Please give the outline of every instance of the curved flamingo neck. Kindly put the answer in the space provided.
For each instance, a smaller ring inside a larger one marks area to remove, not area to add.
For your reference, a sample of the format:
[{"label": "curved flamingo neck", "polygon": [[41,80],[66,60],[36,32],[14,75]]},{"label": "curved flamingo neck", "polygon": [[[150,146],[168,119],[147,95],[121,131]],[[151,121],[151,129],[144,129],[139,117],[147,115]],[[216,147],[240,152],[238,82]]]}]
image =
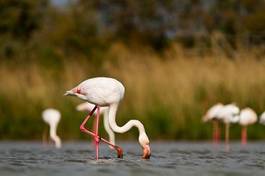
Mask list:
[{"label": "curved flamingo neck", "polygon": [[125,125],[121,126],[121,127],[117,125],[116,120],[116,114],[118,106],[118,103],[113,103],[115,104],[111,104],[109,110],[109,120],[110,126],[115,132],[120,133],[124,133],[130,130],[133,126],[137,127],[139,132],[139,136],[143,134],[143,135],[147,135],[146,134],[143,124],[140,121],[136,120],[132,120],[128,121]]},{"label": "curved flamingo neck", "polygon": [[57,128],[57,124],[51,124],[50,127],[50,135],[51,139],[55,142],[56,147],[59,148],[61,147],[61,141],[59,137],[56,132]]},{"label": "curved flamingo neck", "polygon": [[115,144],[115,135],[110,126],[110,125],[108,117],[109,113],[108,115],[108,110],[107,108],[104,112],[104,125],[105,129],[109,136],[109,141],[113,144]]}]

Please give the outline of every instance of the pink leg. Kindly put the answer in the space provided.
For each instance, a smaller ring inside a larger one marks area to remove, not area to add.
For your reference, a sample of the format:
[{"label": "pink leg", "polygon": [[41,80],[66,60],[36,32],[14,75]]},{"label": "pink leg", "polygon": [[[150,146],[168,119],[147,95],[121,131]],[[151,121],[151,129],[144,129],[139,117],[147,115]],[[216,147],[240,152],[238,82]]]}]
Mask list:
[{"label": "pink leg", "polygon": [[212,140],[214,145],[216,141],[216,137],[215,133],[216,135],[215,122],[213,122],[213,130],[212,137],[213,139]]},{"label": "pink leg", "polygon": [[219,144],[220,140],[220,132],[219,123],[217,120],[216,124],[217,122],[216,129],[216,144]]},{"label": "pink leg", "polygon": [[241,143],[242,145],[246,145],[247,143],[247,127],[245,126],[242,127],[241,136]]},{"label": "pink leg", "polygon": [[[96,133],[96,131],[97,119],[94,119],[93,124],[93,130],[92,128],[93,133]],[[96,140],[93,140],[92,144],[93,143],[96,147]]]},{"label": "pink leg", "polygon": [[101,108],[97,107],[96,122],[95,135],[98,136],[94,138],[96,146],[96,158],[98,161],[99,151],[99,140],[98,131],[99,123],[100,109]]},{"label": "pink leg", "polygon": [[218,144],[219,143],[220,131],[218,121],[214,120],[213,123],[213,142],[214,144]]},{"label": "pink leg", "polygon": [[97,105],[95,105],[95,106],[91,112],[89,114],[84,120],[80,126],[80,130],[85,133],[90,135],[93,136],[96,141],[101,141],[113,147],[117,152],[117,156],[118,158],[122,158],[123,154],[123,152],[122,148],[111,143],[107,140],[98,136],[98,135],[93,132],[90,131],[85,128],[85,125],[88,120],[93,114],[97,108]]}]

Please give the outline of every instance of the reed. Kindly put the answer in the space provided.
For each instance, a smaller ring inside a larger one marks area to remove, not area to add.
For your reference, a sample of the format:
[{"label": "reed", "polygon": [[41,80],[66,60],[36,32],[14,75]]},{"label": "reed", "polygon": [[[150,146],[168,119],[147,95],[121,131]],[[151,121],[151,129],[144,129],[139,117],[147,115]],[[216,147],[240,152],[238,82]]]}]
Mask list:
[{"label": "reed", "polygon": [[[242,108],[248,106],[260,113],[265,110],[265,76],[264,72],[265,66],[265,59],[257,56],[255,52],[239,51],[233,59],[214,53],[202,56],[195,52],[188,53],[179,47],[174,46],[163,54],[156,54],[151,50],[139,48],[130,49],[120,44],[114,44],[104,56],[104,60],[98,66],[81,57],[59,55],[47,62],[34,61],[34,59],[26,63],[19,64],[2,61],[0,65],[0,139],[40,139],[45,126],[40,117],[42,110],[48,107],[58,108],[62,113],[62,120],[59,126],[59,134],[65,139],[87,138],[79,132],[79,123],[86,114],[75,111],[75,106],[82,101],[76,99],[63,96],[64,91],[74,86],[86,78],[97,76],[107,76],[114,77],[122,81],[126,88],[125,97],[120,106],[117,119],[118,124],[122,124],[132,118],[136,118],[142,121],[145,125],[147,132],[152,139],[183,139],[198,140],[210,138],[211,125],[202,124],[201,117],[211,105],[218,102],[227,103],[235,102]],[[257,125],[249,128],[249,137],[255,139],[265,138],[264,127]],[[135,137],[137,130],[118,137],[129,139]],[[232,138],[239,138],[239,128],[237,125],[232,131]]]}]

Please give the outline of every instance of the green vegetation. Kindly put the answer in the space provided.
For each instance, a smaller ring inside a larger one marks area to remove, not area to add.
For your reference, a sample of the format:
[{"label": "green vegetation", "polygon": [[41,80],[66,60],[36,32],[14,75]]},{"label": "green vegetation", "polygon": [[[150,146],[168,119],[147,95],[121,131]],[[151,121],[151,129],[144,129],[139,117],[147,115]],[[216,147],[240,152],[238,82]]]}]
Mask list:
[{"label": "green vegetation", "polygon": [[[126,87],[126,95],[120,106],[118,114],[118,124],[122,124],[133,117],[143,121],[150,136],[155,139],[204,139],[210,137],[210,125],[202,124],[201,117],[210,106],[217,102],[229,103],[236,102],[241,107],[249,106],[260,113],[265,109],[265,94],[263,90],[265,85],[265,78],[264,74],[265,60],[257,60],[253,54],[242,52],[238,53],[238,57],[233,60],[215,55],[206,57],[190,56],[180,53],[181,49],[177,47],[170,50],[163,57],[148,51],[140,49],[132,51],[120,44],[115,44],[106,55],[107,59],[100,68],[85,60],[79,60],[72,58],[65,60],[59,59],[59,65],[28,63],[18,65],[7,63],[1,63],[0,81],[2,86],[0,88],[0,98],[1,111],[0,134],[2,139],[40,139],[45,125],[41,118],[41,113],[44,108],[51,107],[59,108],[63,117],[59,127],[59,133],[66,139],[77,139],[84,136],[79,131],[79,124],[86,114],[75,111],[75,106],[82,101],[75,98],[63,97],[64,91],[74,86],[83,80],[95,76],[109,76],[114,77],[122,81]],[[255,138],[265,137],[265,134],[261,132],[264,127],[260,125],[250,127],[250,137]],[[127,138],[137,134],[137,130],[122,137]],[[238,127],[234,131],[234,138],[239,137]]]},{"label": "green vegetation", "polygon": [[[211,138],[211,124],[202,124],[201,117],[210,106],[218,102],[227,103],[235,102],[242,108],[248,106],[252,108],[259,114],[265,110],[265,88],[264,25],[264,0],[219,1],[207,8],[203,8],[201,1],[187,1],[176,4],[178,0],[160,1],[147,0],[139,1],[82,1],[60,8],[51,6],[48,1],[18,0],[0,1],[0,139],[40,139],[46,126],[41,120],[41,113],[45,108],[52,107],[59,109],[62,113],[62,120],[59,126],[58,133],[65,139],[87,139],[87,135],[80,134],[79,125],[86,114],[75,111],[75,106],[81,102],[80,100],[63,96],[64,92],[87,78],[98,76],[105,76],[114,77],[123,82],[126,88],[125,98],[120,105],[117,120],[120,125],[133,118],[142,120],[151,139],[184,139],[195,140]],[[265,127],[257,124],[249,128],[249,136],[253,139],[260,139],[265,138]],[[119,135],[118,138],[131,139],[137,135],[137,131],[133,130],[125,135]],[[240,136],[238,124],[232,130],[232,138],[236,139]],[[167,36],[175,29],[174,34]]]}]

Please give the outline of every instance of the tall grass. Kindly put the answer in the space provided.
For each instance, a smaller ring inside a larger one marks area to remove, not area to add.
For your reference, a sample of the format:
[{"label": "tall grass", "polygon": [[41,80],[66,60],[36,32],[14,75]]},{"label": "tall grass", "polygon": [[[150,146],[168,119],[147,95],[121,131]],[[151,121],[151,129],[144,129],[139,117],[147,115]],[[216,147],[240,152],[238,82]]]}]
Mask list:
[{"label": "tall grass", "polygon": [[[60,55],[53,59],[58,60],[57,64],[32,60],[28,62],[20,63],[1,62],[0,69],[0,139],[40,139],[45,126],[41,119],[41,111],[49,106],[59,109],[62,113],[62,120],[59,126],[59,134],[65,139],[75,139],[86,138],[86,136],[80,133],[78,127],[85,114],[75,110],[75,106],[82,101],[75,98],[64,97],[63,93],[85,79],[96,76],[105,76],[114,77],[123,82],[126,88],[125,98],[120,105],[117,119],[120,126],[133,117],[142,120],[151,139],[186,139],[193,140],[210,138],[211,124],[202,124],[201,117],[210,106],[217,102],[228,103],[235,102],[242,108],[248,106],[252,108],[259,114],[265,110],[265,59],[256,57],[255,53],[242,51],[238,52],[234,59],[228,58],[224,55],[214,54],[203,56],[193,52],[188,53],[177,47],[173,47],[163,55],[155,54],[151,50],[137,48],[129,49],[117,43],[105,55],[105,59],[98,67],[82,58],[71,58],[63,59],[67,56]],[[255,127],[250,127],[249,134],[253,139],[265,138],[265,127],[256,124]],[[137,135],[137,129],[123,135],[117,137],[131,139]],[[239,126],[235,125],[232,131],[232,138],[239,138]]]}]

